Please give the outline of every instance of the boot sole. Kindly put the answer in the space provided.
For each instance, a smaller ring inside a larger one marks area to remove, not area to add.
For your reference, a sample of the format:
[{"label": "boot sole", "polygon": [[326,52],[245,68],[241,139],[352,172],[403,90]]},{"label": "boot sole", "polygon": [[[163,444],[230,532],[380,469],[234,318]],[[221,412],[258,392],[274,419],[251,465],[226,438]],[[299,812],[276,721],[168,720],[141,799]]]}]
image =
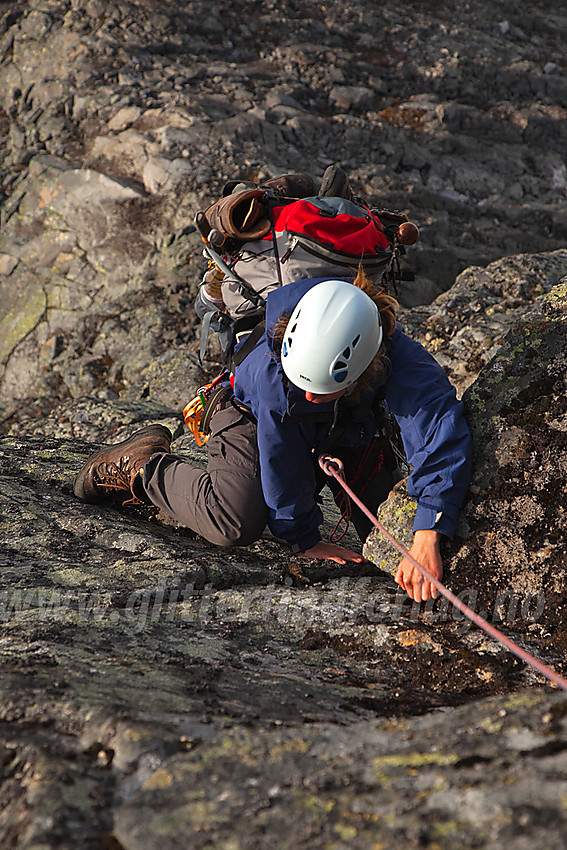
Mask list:
[{"label": "boot sole", "polygon": [[110,450],[119,449],[128,445],[134,438],[139,439],[145,437],[156,436],[165,437],[168,442],[168,451],[169,449],[172,437],[171,432],[164,426],[156,424],[148,426],[139,430],[136,434],[116,444],[108,445],[102,448],[97,452],[90,456],[80,470],[75,479],[73,487],[73,493],[81,501],[92,504],[97,504],[108,500],[108,496],[104,494],[97,494],[96,490],[92,491],[90,487],[86,488],[85,483],[88,474],[94,464]]},{"label": "boot sole", "polygon": [[[348,178],[344,171],[339,166],[330,166],[324,173],[318,194],[323,197],[342,197],[348,200],[353,200],[353,195]],[[348,186],[347,192],[345,192]]]}]

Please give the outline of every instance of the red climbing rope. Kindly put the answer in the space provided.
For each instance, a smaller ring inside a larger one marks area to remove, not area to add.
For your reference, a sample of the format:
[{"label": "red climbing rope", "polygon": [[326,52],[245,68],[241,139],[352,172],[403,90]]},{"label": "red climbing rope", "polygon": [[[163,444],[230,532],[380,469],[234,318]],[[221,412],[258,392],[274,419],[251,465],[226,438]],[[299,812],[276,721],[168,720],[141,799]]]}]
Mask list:
[{"label": "red climbing rope", "polygon": [[322,454],[319,458],[319,465],[328,476],[335,478],[350,498],[371,521],[394,547],[417,568],[422,575],[450,602],[465,616],[517,656],[563,690],[567,691],[567,679],[560,675],[547,665],[525,650],[489,623],[482,617],[470,608],[413,558],[404,546],[395,539],[355,494],[347,484],[344,478],[344,468],[341,460]]}]

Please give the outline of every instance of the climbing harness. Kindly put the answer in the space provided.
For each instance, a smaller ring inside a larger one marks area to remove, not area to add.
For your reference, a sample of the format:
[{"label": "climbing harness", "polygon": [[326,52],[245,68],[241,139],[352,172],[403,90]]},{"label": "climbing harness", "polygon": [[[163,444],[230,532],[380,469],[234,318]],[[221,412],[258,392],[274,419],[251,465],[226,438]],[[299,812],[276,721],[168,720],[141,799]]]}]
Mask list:
[{"label": "climbing harness", "polygon": [[[364,449],[362,456],[350,480],[350,485],[361,497],[371,483],[375,475],[381,472],[384,466],[384,450],[379,438],[375,437]],[[352,516],[352,506],[348,495],[344,489],[334,496],[335,503],[340,511],[340,515],[329,537],[330,542],[337,543],[345,536],[348,530]]]},{"label": "climbing harness", "polygon": [[355,494],[345,481],[344,472],[344,467],[341,460],[323,454],[318,457],[321,469],[330,477],[334,477],[350,498],[395,548],[417,568],[421,575],[431,583],[450,603],[475,624],[517,656],[563,690],[567,691],[567,679],[562,676],[547,665],[525,650],[489,623],[482,617],[470,608],[413,558],[405,547],[395,539]]},{"label": "climbing harness", "polygon": [[199,388],[195,397],[186,404],[183,410],[183,416],[185,423],[191,432],[198,446],[203,447],[210,437],[210,423],[213,413],[217,411],[228,392],[232,393],[232,389],[227,387],[228,373],[225,371],[212,382]]}]

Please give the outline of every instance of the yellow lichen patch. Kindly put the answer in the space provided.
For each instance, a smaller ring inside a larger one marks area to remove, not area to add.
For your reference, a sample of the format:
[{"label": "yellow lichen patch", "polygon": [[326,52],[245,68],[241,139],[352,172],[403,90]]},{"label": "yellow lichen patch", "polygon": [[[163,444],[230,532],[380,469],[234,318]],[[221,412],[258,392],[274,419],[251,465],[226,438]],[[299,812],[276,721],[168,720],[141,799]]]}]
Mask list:
[{"label": "yellow lichen patch", "polygon": [[425,753],[414,753],[392,754],[377,757],[372,760],[373,767],[379,770],[388,767],[398,767],[410,769],[433,765],[442,766],[454,764],[460,759],[455,753],[445,753],[427,752]]},{"label": "yellow lichen patch", "polygon": [[[430,827],[428,831],[428,836],[429,840],[436,842],[444,839],[462,830],[462,824],[455,820],[451,820],[443,823],[437,823]],[[436,843],[427,845],[431,848],[443,846]]]},{"label": "yellow lichen patch", "polygon": [[335,808],[335,801],[330,799],[326,800],[318,796],[312,796],[305,798],[300,801],[302,806],[305,810],[310,811],[330,813]]},{"label": "yellow lichen patch", "polygon": [[6,297],[0,309],[0,360],[5,359],[12,351],[37,325],[41,319],[46,309],[46,296],[40,280],[29,284],[24,290],[10,293],[10,298]]},{"label": "yellow lichen patch", "polygon": [[538,696],[525,693],[519,693],[517,694],[511,694],[506,701],[505,705],[507,710],[513,710],[519,708],[529,708],[538,702]]},{"label": "yellow lichen patch", "polygon": [[286,753],[305,753],[309,747],[309,743],[300,738],[295,738],[280,745],[273,747],[270,751],[269,758],[271,762],[279,761]]},{"label": "yellow lichen patch", "polygon": [[239,741],[228,735],[220,741],[220,750],[225,756],[235,760],[242,765],[252,768],[257,767],[261,760],[260,754],[252,749],[252,742],[249,738],[244,737]]},{"label": "yellow lichen patch", "polygon": [[428,633],[414,629],[410,629],[397,634],[397,639],[400,644],[405,647],[418,646],[425,648],[429,648],[441,654],[443,650],[439,645]]},{"label": "yellow lichen patch", "polygon": [[478,727],[490,734],[498,733],[501,729],[503,724],[501,720],[495,720],[491,717],[487,717],[487,718],[479,723]]},{"label": "yellow lichen patch", "polygon": [[168,788],[173,784],[173,779],[170,773],[164,769],[160,769],[150,776],[148,780],[144,783],[143,788],[145,790],[152,790]]},{"label": "yellow lichen patch", "polygon": [[445,344],[445,340],[441,337],[432,337],[429,333],[425,335],[426,344],[426,348],[431,351],[437,351]]},{"label": "yellow lichen patch", "polygon": [[489,682],[494,679],[494,675],[492,671],[486,670],[476,670],[476,674],[481,680],[485,682]]},{"label": "yellow lichen patch", "polygon": [[344,841],[350,841],[356,838],[357,834],[357,829],[352,825],[338,823],[333,826],[334,830],[340,838]]}]

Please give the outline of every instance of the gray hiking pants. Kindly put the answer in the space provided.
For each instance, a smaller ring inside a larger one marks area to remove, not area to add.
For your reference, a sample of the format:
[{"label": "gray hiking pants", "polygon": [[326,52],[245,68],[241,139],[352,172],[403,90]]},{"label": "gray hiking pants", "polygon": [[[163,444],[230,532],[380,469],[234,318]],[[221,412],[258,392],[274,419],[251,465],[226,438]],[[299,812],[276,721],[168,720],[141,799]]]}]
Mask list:
[{"label": "gray hiking pants", "polygon": [[206,445],[208,457],[206,472],[171,454],[156,455],[145,464],[142,482],[145,493],[153,503],[184,526],[190,528],[212,543],[220,546],[247,545],[255,541],[262,535],[268,519],[268,509],[264,500],[261,485],[255,423],[230,405],[214,415],[211,422],[211,435]]},{"label": "gray hiking pants", "polygon": [[[256,424],[231,405],[214,414],[211,423],[211,435],[207,443],[208,462],[206,472],[171,454],[156,455],[146,463],[142,480],[143,490],[151,502],[186,527],[190,528],[212,543],[220,546],[249,545],[262,535],[268,520],[268,511],[261,487],[256,429]],[[347,479],[373,513],[386,498],[396,480],[394,476],[395,461],[388,442],[376,439],[370,445],[349,449],[335,446],[331,453],[343,460]],[[316,486],[314,496],[328,483],[339,507],[343,508],[341,487],[321,471],[314,456]],[[363,542],[373,525],[357,507],[352,505],[352,521]]]}]

